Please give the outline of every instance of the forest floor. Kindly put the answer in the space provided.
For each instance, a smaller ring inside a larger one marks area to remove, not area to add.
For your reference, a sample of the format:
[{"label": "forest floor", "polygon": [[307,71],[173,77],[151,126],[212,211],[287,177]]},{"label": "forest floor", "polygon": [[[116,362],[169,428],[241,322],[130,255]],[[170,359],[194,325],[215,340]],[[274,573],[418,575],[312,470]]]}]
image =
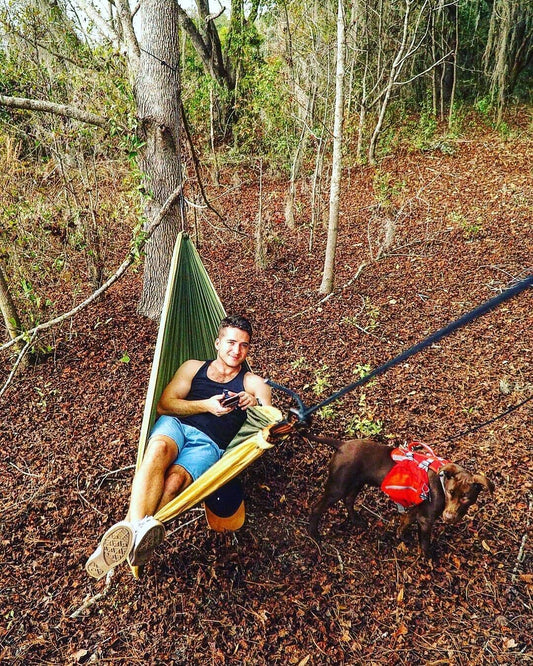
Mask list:
[{"label": "forest floor", "polygon": [[[376,489],[364,490],[358,503],[362,524],[347,526],[345,508],[339,503],[324,516],[320,544],[307,536],[308,515],[325,482],[331,450],[292,435],[245,470],[247,521],[235,536],[210,532],[199,507],[170,522],[168,537],[137,581],[124,566],[98,583],[85,574],[84,564],[104,530],[125,515],[157,326],[136,314],[142,275],[130,272],[94,305],[53,332],[54,354],[16,375],[1,400],[0,463],[2,510],[0,542],[0,663],[5,664],[240,664],[454,665],[533,663],[533,581],[531,551],[533,519],[532,402],[473,432],[456,438],[531,396],[533,388],[533,301],[530,289],[359,389],[313,419],[313,432],[341,436],[363,429],[397,445],[416,437],[473,472],[485,472],[497,487],[492,497],[486,491],[458,526],[435,525],[433,562],[420,558],[414,532],[403,542],[396,537],[397,514],[392,503]],[[283,215],[286,183],[265,178],[261,197],[267,268],[255,268],[254,233],[260,209],[257,178],[233,174],[219,189],[209,188],[229,228],[215,218],[202,218],[200,254],[227,311],[248,314],[257,329],[250,360],[255,371],[297,391],[310,406],[357,379],[366,366],[376,367],[533,271],[533,140],[525,129],[506,141],[487,130],[442,149],[399,152],[376,167],[362,166],[344,170],[335,290],[328,300],[319,296],[326,235],[323,227],[315,229],[310,246],[309,181],[301,182],[295,229],[287,229]],[[9,358],[3,357],[1,384],[8,378]],[[285,410],[290,403],[277,391],[273,399]]]}]

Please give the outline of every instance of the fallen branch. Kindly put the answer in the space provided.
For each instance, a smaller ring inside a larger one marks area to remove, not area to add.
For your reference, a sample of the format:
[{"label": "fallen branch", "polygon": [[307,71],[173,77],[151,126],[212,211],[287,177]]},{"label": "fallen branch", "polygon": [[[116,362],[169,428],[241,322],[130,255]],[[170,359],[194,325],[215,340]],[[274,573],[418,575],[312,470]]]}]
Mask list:
[{"label": "fallen branch", "polygon": [[111,569],[108,573],[106,577],[105,586],[101,593],[91,596],[87,596],[82,605],[69,616],[72,619],[79,617],[83,611],[89,608],[101,599],[106,597],[109,592],[111,585],[111,580],[115,569]]},{"label": "fallen branch", "polygon": [[515,583],[518,575],[519,570],[524,561],[525,557],[525,548],[528,537],[528,532],[530,524],[530,520],[533,507],[533,496],[529,491],[528,496],[529,496],[528,505],[528,511],[525,532],[522,537],[521,543],[514,568],[512,574],[511,579],[512,583]]},{"label": "fallen branch", "polygon": [[[6,391],[23,359],[36,338],[37,331],[35,331],[22,349],[18,355],[17,359],[4,385],[0,391],[0,399]],[[19,339],[23,336],[18,336],[18,338],[13,338],[12,342],[15,343],[17,339]]]},{"label": "fallen branch", "polygon": [[103,484],[106,479],[110,476],[116,474],[118,474],[124,471],[128,471],[135,468],[135,465],[132,464],[121,468],[119,469],[109,471],[104,474],[100,479],[97,488],[97,490],[99,490]]},{"label": "fallen branch", "polygon": [[70,118],[89,124],[104,127],[108,127],[108,120],[96,114],[68,105],[60,104],[44,100],[38,100],[0,95],[0,105],[12,108],[34,111],[45,112]]},{"label": "fallen branch", "polygon": [[40,331],[46,330],[74,316],[97,299],[111,286],[120,279],[127,270],[135,261],[147,242],[161,223],[176,199],[180,194],[183,188],[183,183],[168,197],[154,220],[149,226],[146,232],[141,233],[134,242],[126,258],[114,274],[98,289],[94,292],[84,301],[68,312],[33,328],[14,338],[0,347],[0,352],[14,345],[19,340],[26,339],[28,335],[33,335]]}]

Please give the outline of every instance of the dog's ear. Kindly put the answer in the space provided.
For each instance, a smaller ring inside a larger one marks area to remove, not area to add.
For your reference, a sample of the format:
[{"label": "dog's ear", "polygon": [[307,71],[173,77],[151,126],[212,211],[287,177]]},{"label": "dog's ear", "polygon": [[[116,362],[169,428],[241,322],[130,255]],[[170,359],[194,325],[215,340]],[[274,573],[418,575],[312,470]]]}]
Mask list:
[{"label": "dog's ear", "polygon": [[464,471],[462,467],[454,463],[447,463],[441,467],[439,471],[439,475],[441,475],[447,478],[451,478],[459,473]]},{"label": "dog's ear", "polygon": [[479,486],[488,490],[491,495],[494,493],[495,487],[494,483],[483,474],[479,473],[473,476],[473,483]]}]

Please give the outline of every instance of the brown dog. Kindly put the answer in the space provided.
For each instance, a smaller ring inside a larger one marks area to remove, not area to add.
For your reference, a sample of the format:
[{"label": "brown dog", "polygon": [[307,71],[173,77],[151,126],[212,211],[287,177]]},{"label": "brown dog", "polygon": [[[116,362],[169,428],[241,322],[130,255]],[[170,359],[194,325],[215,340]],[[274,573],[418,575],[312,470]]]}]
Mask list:
[{"label": "brown dog", "polygon": [[[315,436],[305,433],[303,437],[332,446],[336,450],[330,462],[329,473],[323,496],[314,506],[310,514],[309,532],[315,539],[319,538],[318,524],[323,513],[340,499],[344,500],[350,519],[355,520],[354,502],[357,495],[363,486],[368,485],[379,487],[394,464],[391,455],[392,448],[369,439],[340,440]],[[471,474],[455,463],[447,463],[436,473],[428,470],[430,493],[430,497],[402,514],[399,537],[414,520],[418,525],[419,543],[424,556],[430,557],[431,532],[433,525],[438,516],[442,515],[444,522],[451,524],[457,523],[465,514],[470,506],[476,502],[479,493],[484,487],[492,494],[494,490],[494,484],[482,474]]]}]

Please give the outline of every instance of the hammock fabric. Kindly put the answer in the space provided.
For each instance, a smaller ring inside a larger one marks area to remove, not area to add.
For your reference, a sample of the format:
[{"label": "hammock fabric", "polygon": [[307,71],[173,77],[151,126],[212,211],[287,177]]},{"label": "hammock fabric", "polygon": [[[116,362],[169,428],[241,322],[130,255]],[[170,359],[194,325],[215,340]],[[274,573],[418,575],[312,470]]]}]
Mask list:
[{"label": "hammock fabric", "polygon": [[[181,232],[177,239],[171,264],[147,394],[138,448],[136,470],[142,461],[151,429],[157,417],[156,407],[161,394],[181,364],[190,359],[207,360],[217,357],[214,342],[217,336],[219,323],[225,315],[223,306],[192,242],[187,235]],[[247,419],[222,458],[182,493],[159,511],[155,517],[164,523],[197,504],[241,472],[267,449],[273,445],[267,442],[269,427],[283,418],[281,412],[273,407],[255,407],[247,411]],[[134,575],[138,572],[133,566]]]}]

